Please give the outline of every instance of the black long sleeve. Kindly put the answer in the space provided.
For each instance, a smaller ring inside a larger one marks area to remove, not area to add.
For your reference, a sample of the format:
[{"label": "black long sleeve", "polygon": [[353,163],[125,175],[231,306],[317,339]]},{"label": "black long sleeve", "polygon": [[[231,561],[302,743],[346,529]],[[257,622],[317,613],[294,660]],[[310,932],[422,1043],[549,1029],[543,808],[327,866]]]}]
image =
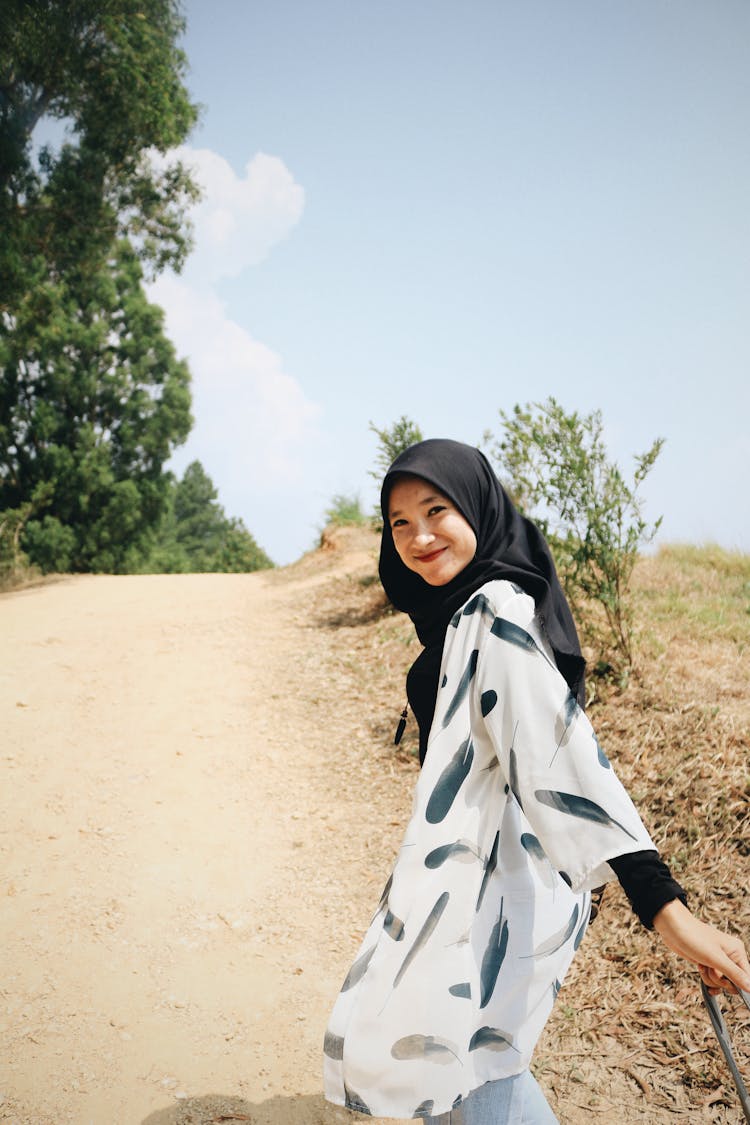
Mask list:
[{"label": "black long sleeve", "polygon": [[615,873],[634,911],[646,928],[653,929],[653,920],[662,906],[677,898],[687,906],[687,895],[683,888],[673,877],[668,867],[661,859],[657,850],[644,850],[611,858],[608,862]]}]

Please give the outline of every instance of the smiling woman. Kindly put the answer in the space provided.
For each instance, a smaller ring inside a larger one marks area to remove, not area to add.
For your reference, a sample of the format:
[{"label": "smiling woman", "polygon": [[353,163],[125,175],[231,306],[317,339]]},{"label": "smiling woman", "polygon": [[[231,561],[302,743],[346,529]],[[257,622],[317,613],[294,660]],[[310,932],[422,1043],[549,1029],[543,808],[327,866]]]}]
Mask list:
[{"label": "smiling woman", "polygon": [[517,512],[480,451],[454,441],[432,440],[413,445],[398,457],[385,477],[381,498],[384,523],[380,559],[380,579],[394,606],[409,613],[424,648],[406,678],[408,696],[419,725],[422,768],[405,837],[377,910],[333,1009],[324,1043],[326,1096],[333,1102],[378,1117],[422,1118],[437,1125],[552,1125],[556,1120],[528,1067],[573,956],[585,938],[595,891],[617,875],[644,925],[656,928],[668,946],[698,966],[710,990],[750,985],[743,943],[700,922],[687,910],[684,893],[660,858],[639,815],[607,759],[584,712],[584,664],[572,618],[545,541],[536,527]]},{"label": "smiling woman", "polygon": [[477,545],[476,535],[468,522],[452,501],[438,492],[421,477],[404,476],[397,479],[390,492],[389,519],[394,545],[403,564],[424,579],[431,586],[443,586],[457,576],[474,557]]}]

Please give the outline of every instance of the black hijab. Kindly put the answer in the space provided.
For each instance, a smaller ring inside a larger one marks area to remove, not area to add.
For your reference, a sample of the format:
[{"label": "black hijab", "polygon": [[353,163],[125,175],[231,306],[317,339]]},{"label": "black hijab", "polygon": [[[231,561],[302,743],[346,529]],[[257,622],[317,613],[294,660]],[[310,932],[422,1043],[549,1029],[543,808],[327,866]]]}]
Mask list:
[{"label": "black hijab", "polygon": [[[379,563],[380,580],[393,606],[409,614],[424,648],[407,675],[407,694],[420,730],[420,757],[423,761],[437,696],[439,670],[446,629],[455,612],[487,581],[498,578],[512,581],[534,598],[538,619],[553,650],[557,665],[582,708],[585,702],[584,663],[573,618],[558,579],[548,545],[537,527],[517,511],[483,454],[476,448],[448,439],[430,439],[412,446],[395,459],[384,479],[380,498],[384,522]],[[456,505],[473,530],[477,540],[476,554],[464,569],[444,586],[431,586],[402,562],[393,543],[388,511],[390,490],[403,474],[427,480]]]}]

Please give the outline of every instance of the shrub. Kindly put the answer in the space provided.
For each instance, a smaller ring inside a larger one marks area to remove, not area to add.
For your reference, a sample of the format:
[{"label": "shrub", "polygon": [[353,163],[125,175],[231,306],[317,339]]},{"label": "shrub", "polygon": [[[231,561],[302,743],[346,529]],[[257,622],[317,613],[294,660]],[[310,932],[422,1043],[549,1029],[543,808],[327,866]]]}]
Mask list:
[{"label": "shrub", "polygon": [[355,494],[336,494],[332,499],[330,506],[326,509],[325,514],[326,523],[338,526],[359,526],[367,523],[367,517],[362,510],[359,496]]},{"label": "shrub", "polygon": [[8,508],[0,512],[0,588],[8,588],[39,572],[30,562],[25,550],[26,544],[25,536],[33,516],[39,514],[48,503],[53,492],[53,486],[49,484],[39,484],[35,488],[30,499],[13,509]]},{"label": "shrub", "polygon": [[[412,445],[423,440],[423,435],[420,427],[404,415],[390,426],[380,429],[370,422],[369,428],[378,438],[378,445],[376,457],[376,468],[370,471],[370,475],[376,483],[379,495],[385,474],[396,457]],[[374,522],[379,531],[382,527],[382,517],[378,501],[374,513]]]},{"label": "shrub", "polygon": [[25,527],[24,542],[35,562],[45,574],[56,572],[65,572],[70,570],[76,545],[76,537],[74,531],[54,516],[46,515],[40,520],[31,520]]},{"label": "shrub", "polygon": [[615,462],[609,460],[602,435],[603,425],[600,410],[584,415],[566,412],[552,396],[546,402],[515,406],[510,414],[500,411],[504,434],[488,449],[519,508],[535,520],[549,541],[563,585],[586,644],[595,650],[595,672],[618,678],[624,686],[633,666],[633,608],[628,586],[640,546],[652,540],[661,523],[661,517],[651,525],[644,519],[638,489],[658,458],[664,439],[658,437],[646,452],[635,456],[636,468],[629,482]]}]

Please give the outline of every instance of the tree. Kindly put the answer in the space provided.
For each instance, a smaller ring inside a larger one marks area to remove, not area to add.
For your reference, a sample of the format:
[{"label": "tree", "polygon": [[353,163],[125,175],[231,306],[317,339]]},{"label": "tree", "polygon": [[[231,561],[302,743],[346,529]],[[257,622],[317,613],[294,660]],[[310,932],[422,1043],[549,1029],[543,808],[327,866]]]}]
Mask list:
[{"label": "tree", "polygon": [[[186,138],[198,114],[182,82],[187,60],[175,43],[184,26],[176,0],[5,0],[0,11],[0,255],[0,310],[13,310],[17,300],[43,279],[57,279],[100,268],[116,240],[127,236],[157,271],[169,262],[178,269],[189,248],[182,211],[197,190],[183,167],[176,162],[157,172],[149,158],[151,149],[164,153]],[[47,145],[34,158],[33,133],[44,117],[66,123],[69,135],[57,154]]]},{"label": "tree", "polygon": [[512,414],[500,411],[504,435],[489,449],[518,507],[537,522],[550,543],[565,591],[573,607],[584,638],[596,653],[596,671],[626,679],[633,665],[633,609],[628,587],[640,546],[652,540],[661,523],[661,517],[651,525],[644,519],[638,489],[654,464],[664,443],[659,437],[645,453],[635,456],[636,467],[630,484],[616,463],[609,460],[604,440],[601,411],[596,410],[586,415],[567,413],[552,396],[546,402],[514,407]]},{"label": "tree", "polygon": [[[184,26],[176,0],[6,0],[0,8],[0,460],[0,519],[7,549],[15,560],[22,548],[44,569],[132,570],[148,550],[163,510],[169,482],[161,466],[190,429],[189,375],[163,334],[161,313],[144,299],[141,262],[154,272],[168,263],[179,269],[189,247],[183,208],[198,193],[184,169],[176,162],[158,171],[151,152],[164,153],[185,139],[197,116],[183,83],[186,59],[175,43]],[[45,117],[65,124],[66,140],[56,152],[48,145],[35,153],[34,130]]]},{"label": "tree", "polygon": [[259,545],[240,518],[230,518],[227,523],[224,540],[214,569],[218,572],[230,573],[249,572],[273,567],[274,563]]},{"label": "tree", "polygon": [[259,545],[240,519],[227,517],[218,501],[218,493],[212,481],[199,461],[194,461],[186,468],[181,481],[171,480],[167,507],[154,549],[141,569],[159,572],[246,572],[273,567],[272,561]]},{"label": "tree", "polygon": [[420,427],[403,414],[399,419],[389,427],[379,428],[375,426],[373,422],[369,422],[369,429],[378,437],[378,447],[376,457],[376,469],[370,472],[370,476],[375,480],[379,488],[388,469],[397,456],[412,445],[423,440],[423,436]]},{"label": "tree", "polygon": [[[412,445],[423,440],[423,435],[420,427],[405,415],[403,415],[389,427],[378,428],[371,421],[368,428],[379,438],[376,456],[376,468],[369,473],[376,483],[379,494],[386,473],[397,456]],[[375,507],[374,518],[375,527],[382,527],[382,516],[379,504]]]},{"label": "tree", "polygon": [[36,497],[36,509],[26,523],[21,542],[32,561],[46,571],[59,569],[123,571],[134,568],[149,546],[164,509],[168,480],[161,468],[177,444],[185,440],[191,426],[189,376],[186,364],[176,359],[173,348],[162,332],[163,312],[146,300],[141,284],[141,266],[128,242],[120,242],[103,268],[74,282],[47,280],[20,302],[13,317],[6,313],[0,332],[0,511],[19,508]]},{"label": "tree", "polygon": [[173,500],[173,513],[177,543],[183,550],[190,564],[190,569],[200,570],[211,569],[207,562],[216,556],[220,549],[226,524],[225,514],[218,502],[218,492],[210,478],[199,461],[194,461],[186,468],[182,480],[176,485]]}]

